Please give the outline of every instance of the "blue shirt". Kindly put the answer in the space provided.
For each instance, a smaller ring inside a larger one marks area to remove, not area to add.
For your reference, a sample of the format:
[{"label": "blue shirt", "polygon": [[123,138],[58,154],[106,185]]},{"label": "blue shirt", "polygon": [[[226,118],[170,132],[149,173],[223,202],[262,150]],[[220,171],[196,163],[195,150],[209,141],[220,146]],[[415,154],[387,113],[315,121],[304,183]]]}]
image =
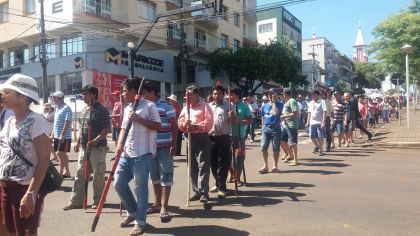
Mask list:
[{"label": "blue shirt", "polygon": [[69,121],[69,126],[64,135],[64,139],[71,139],[72,121],[72,111],[70,107],[66,104],[64,103],[56,107],[54,118],[53,133],[54,138],[59,138],[62,132],[64,127],[65,121]]},{"label": "blue shirt", "polygon": [[161,128],[157,133],[157,147],[166,147],[171,145],[172,141],[172,128],[170,122],[169,124],[169,119],[174,118],[176,119],[176,114],[174,109],[171,105],[166,102],[161,100],[161,99],[156,100],[156,104],[161,121]]},{"label": "blue shirt", "polygon": [[272,114],[271,110],[272,108],[272,104],[270,104],[270,102],[265,103],[262,108],[261,111],[261,117],[263,117],[264,121],[264,125],[269,125],[280,124],[280,116],[283,109],[283,103],[276,101],[277,110],[278,110],[277,114]]}]

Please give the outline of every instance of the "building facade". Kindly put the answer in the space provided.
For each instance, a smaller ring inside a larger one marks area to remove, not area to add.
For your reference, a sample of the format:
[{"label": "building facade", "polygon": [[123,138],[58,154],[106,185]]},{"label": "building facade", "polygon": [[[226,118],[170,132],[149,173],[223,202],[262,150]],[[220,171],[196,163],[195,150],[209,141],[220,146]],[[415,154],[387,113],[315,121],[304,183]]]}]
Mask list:
[{"label": "building facade", "polygon": [[264,45],[276,40],[282,37],[288,39],[291,44],[295,47],[299,56],[302,51],[302,24],[300,20],[299,20],[283,7],[277,7],[275,8],[257,11],[257,16],[258,20],[257,25],[257,37],[258,43]]},{"label": "building facade", "polygon": [[[314,78],[315,87],[322,86],[334,87],[338,85],[339,81],[344,81],[346,87],[351,88],[352,85],[353,71],[354,66],[351,59],[339,52],[329,40],[323,37],[317,37],[309,39],[304,39],[302,43],[302,61],[311,61],[312,65],[307,63],[303,65],[303,74],[306,75],[310,82],[312,82],[312,78]],[[304,66],[311,67],[310,69]],[[311,75],[306,73],[311,72]]]},{"label": "building facade", "polygon": [[362,28],[360,22],[359,23],[359,24],[357,32],[356,40],[353,46],[353,62],[368,62],[367,47],[366,42],[365,44],[364,38],[362,32]]},{"label": "building facade", "polygon": [[[105,105],[109,107],[112,102],[107,95],[120,86],[122,80],[128,78],[130,71],[130,63],[127,42],[136,42],[157,14],[181,7],[178,0],[155,1],[129,0],[122,1],[116,0],[44,0],[45,20],[47,39],[47,60],[48,82],[47,88],[42,88],[42,70],[40,60],[40,33],[39,29],[40,3],[35,0],[12,1],[0,0],[1,13],[0,33],[0,84],[17,72],[36,78],[40,86],[40,98],[44,90],[50,93],[61,89],[67,96],[78,92],[82,86],[92,83],[100,88]],[[256,20],[255,12],[250,11],[244,14],[244,9],[256,7],[256,0],[236,0],[234,1],[225,1],[223,8],[224,16],[214,17],[212,11],[206,10],[181,15],[184,21],[188,56],[186,70],[188,84],[194,84],[203,89],[209,88],[215,84],[206,68],[206,62],[209,53],[220,47],[229,47],[236,50],[245,43],[256,41],[256,34],[255,30]],[[181,96],[179,58],[181,33],[179,25],[180,15],[161,19],[155,26],[135,57],[135,76],[143,76],[159,83],[162,97],[174,93]],[[200,1],[184,0],[184,6],[199,4]]]}]

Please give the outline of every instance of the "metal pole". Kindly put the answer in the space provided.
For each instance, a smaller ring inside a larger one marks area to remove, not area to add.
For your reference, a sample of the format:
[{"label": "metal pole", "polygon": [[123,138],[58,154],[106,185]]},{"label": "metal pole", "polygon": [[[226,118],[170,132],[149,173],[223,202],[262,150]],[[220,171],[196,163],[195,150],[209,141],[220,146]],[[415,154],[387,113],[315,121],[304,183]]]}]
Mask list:
[{"label": "metal pole", "polygon": [[130,73],[131,79],[134,79],[134,63],[135,53],[134,49],[130,48],[129,50],[130,58]]},{"label": "metal pole", "polygon": [[42,57],[41,62],[43,75],[42,79],[43,91],[43,102],[44,104],[48,102],[48,98],[49,92],[47,86],[47,66],[46,47],[46,34],[45,29],[44,10],[44,0],[40,0],[41,15],[40,18],[41,38],[41,55]]},{"label": "metal pole", "polygon": [[407,107],[407,129],[410,129],[410,121],[409,114],[410,102],[409,97],[410,99],[409,86],[409,55],[410,54],[406,53],[406,97],[407,103],[406,101]]},{"label": "metal pole", "polygon": [[397,100],[398,104],[397,107],[398,105],[398,113],[399,125],[401,125],[401,117],[400,102],[400,91],[399,78],[397,78],[397,86],[398,96]]}]

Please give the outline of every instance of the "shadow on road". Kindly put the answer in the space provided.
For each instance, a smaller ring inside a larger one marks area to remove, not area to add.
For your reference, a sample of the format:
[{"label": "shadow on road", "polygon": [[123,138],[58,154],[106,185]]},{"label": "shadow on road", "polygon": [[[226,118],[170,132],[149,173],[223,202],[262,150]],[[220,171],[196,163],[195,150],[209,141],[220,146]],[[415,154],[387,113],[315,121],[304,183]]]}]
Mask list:
[{"label": "shadow on road", "polygon": [[348,153],[336,152],[334,155],[337,156],[351,156],[358,157],[356,156],[362,157],[371,156],[367,154],[350,153]]},{"label": "shadow on road", "polygon": [[264,187],[275,188],[282,188],[293,189],[306,188],[315,187],[315,185],[311,184],[300,183],[288,182],[261,182],[257,183],[247,183],[247,187],[258,188]]},{"label": "shadow on road", "polygon": [[351,166],[350,164],[338,163],[305,163],[301,162],[299,163],[303,166],[308,166],[325,167],[337,167],[342,168]]},{"label": "shadow on road", "polygon": [[316,170],[287,170],[279,172],[285,174],[290,173],[294,173],[311,174],[316,174],[327,175],[340,174],[344,172],[338,171],[334,171]]},{"label": "shadow on road", "polygon": [[300,159],[298,160],[304,161],[319,162],[343,162],[344,160],[333,159],[317,158],[302,158],[304,159]]},{"label": "shadow on road", "polygon": [[218,235],[222,236],[226,235],[231,236],[246,236],[250,234],[248,232],[221,226],[213,225],[205,225],[183,226],[179,227],[159,228],[154,227],[149,225],[146,230],[147,234],[171,235],[176,236],[198,236],[196,235],[205,236],[210,236]]},{"label": "shadow on road", "polygon": [[[177,206],[171,206],[169,207],[169,211],[175,213],[171,215],[175,218],[189,218],[218,219],[222,218],[226,219],[230,219],[239,220],[248,218],[252,217],[252,215],[248,213],[241,212],[228,210],[219,210],[215,207],[213,207],[213,210],[207,210],[200,208],[194,208],[200,206],[201,208],[201,203],[191,203],[192,208],[186,208],[188,209],[180,208]],[[217,206],[217,203],[211,203],[212,206]]]}]

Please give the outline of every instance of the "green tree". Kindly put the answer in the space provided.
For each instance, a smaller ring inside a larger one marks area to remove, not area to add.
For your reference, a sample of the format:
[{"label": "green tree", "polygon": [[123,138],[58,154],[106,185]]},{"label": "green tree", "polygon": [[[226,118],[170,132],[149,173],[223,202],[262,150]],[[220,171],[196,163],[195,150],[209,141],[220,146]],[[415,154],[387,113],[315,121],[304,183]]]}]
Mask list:
[{"label": "green tree", "polygon": [[386,74],[384,74],[380,63],[376,62],[370,62],[366,63],[358,62],[359,63],[355,63],[355,72],[354,83],[356,87],[363,88],[380,88],[381,86],[381,80],[382,82]]},{"label": "green tree", "polygon": [[[274,64],[265,54],[262,48],[256,48],[245,46],[234,52],[230,49],[218,49],[210,55],[208,65],[210,72],[213,77],[223,74],[229,79],[230,83],[236,86],[241,87],[244,93],[244,96],[248,95],[249,90],[252,96],[258,88],[262,86],[264,82],[270,81],[273,76]],[[260,81],[262,83],[256,83],[256,81]]]},{"label": "green tree", "polygon": [[403,45],[408,44],[412,45],[414,47],[414,51],[410,56],[410,75],[417,79],[420,79],[420,19],[420,0],[414,0],[408,9],[400,12],[386,19],[376,26],[373,32],[376,39],[369,47],[369,52],[376,53],[376,57],[381,61],[384,68],[388,73],[393,74],[398,73],[405,74],[405,56],[400,49]]},{"label": "green tree", "polygon": [[302,66],[301,59],[296,53],[295,48],[291,45],[287,39],[282,38],[277,41],[271,41],[270,44],[264,46],[265,53],[272,63],[273,62],[275,65],[275,69],[273,73],[272,81],[276,82],[286,87],[290,86],[294,87],[307,85],[306,78],[302,76],[301,71]]}]

